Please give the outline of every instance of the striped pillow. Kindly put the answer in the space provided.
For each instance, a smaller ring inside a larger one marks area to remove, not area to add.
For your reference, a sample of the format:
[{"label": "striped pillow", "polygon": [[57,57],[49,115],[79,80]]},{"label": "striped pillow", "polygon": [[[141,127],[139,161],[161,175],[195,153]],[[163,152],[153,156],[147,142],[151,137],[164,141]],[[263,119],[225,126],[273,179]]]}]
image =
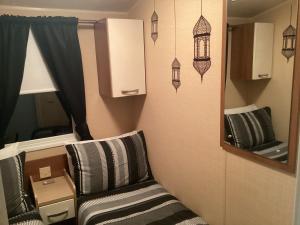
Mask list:
[{"label": "striped pillow", "polygon": [[78,195],[84,195],[98,193],[104,191],[111,190],[116,188],[146,180],[151,176],[151,173],[147,158],[145,138],[142,131],[129,133],[128,136],[97,141],[92,141],[72,144],[66,146],[67,151],[71,159],[74,169],[74,179]]},{"label": "striped pillow", "polygon": [[253,111],[242,113],[235,114],[225,115],[225,132],[226,136],[225,139],[232,144],[239,148],[246,149],[251,149],[252,147],[275,141],[275,135],[273,129],[271,115],[271,110],[268,106],[264,108],[261,108]]},{"label": "striped pillow", "polygon": [[31,211],[34,208],[27,194],[25,193],[23,185],[24,183],[24,175],[25,155],[25,151],[15,156],[0,161],[1,172],[3,184],[5,199],[7,209],[8,217],[10,218],[18,215],[24,213]]}]

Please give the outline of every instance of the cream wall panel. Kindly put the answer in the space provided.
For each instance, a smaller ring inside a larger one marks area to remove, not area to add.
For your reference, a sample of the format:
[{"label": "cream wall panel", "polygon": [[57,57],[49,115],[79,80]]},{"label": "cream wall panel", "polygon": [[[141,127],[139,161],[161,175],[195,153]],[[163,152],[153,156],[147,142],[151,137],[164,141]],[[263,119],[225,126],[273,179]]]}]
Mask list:
[{"label": "cream wall panel", "polygon": [[205,76],[202,85],[199,76],[192,67],[193,49],[192,29],[199,16],[200,1],[194,0],[177,0],[178,30],[177,43],[178,58],[182,65],[182,85],[176,94],[171,82],[171,63],[174,58],[174,39],[173,0],[161,0],[156,2],[157,12],[159,16],[159,36],[155,46],[150,36],[150,18],[153,11],[153,1],[147,0],[140,0],[131,11],[129,15],[133,18],[145,18],[146,59],[148,95],[146,99],[141,98],[136,104],[139,119],[138,128],[144,129],[146,134],[151,165],[155,176],[166,188],[174,194],[188,206],[201,215],[212,225],[292,225],[295,188],[295,178],[232,155],[220,149],[219,144],[219,126],[221,67],[221,50],[222,0],[203,1],[203,9],[204,15],[212,25],[212,67]]},{"label": "cream wall panel", "polygon": [[136,106],[144,104],[138,124],[138,128],[145,130],[150,157],[150,161],[155,177],[160,182],[186,205],[201,215],[212,225],[224,225],[225,183],[225,153],[219,146],[219,119],[221,59],[222,13],[222,1],[216,0],[204,1],[203,8],[204,15],[212,25],[212,46],[211,50],[212,66],[204,77],[203,84],[200,76],[193,67],[193,28],[200,16],[200,0],[177,0],[177,39],[178,43],[177,56],[182,66],[181,71],[182,85],[178,90],[177,94],[171,82],[171,65],[174,58],[174,31],[173,0],[164,0],[156,1],[156,6],[159,19],[158,39],[154,45],[150,33],[150,19],[153,12],[153,0],[140,0],[130,12],[132,18],[144,19],[145,25],[147,84],[148,93],[145,102],[142,98]]},{"label": "cream wall panel", "polygon": [[293,223],[295,188],[295,177],[265,167],[251,162],[234,155],[228,154],[227,162],[226,189],[226,225],[284,225],[292,225]]},{"label": "cream wall panel", "polygon": [[[153,12],[153,0],[140,0],[130,12],[130,17],[145,19],[146,62],[147,72],[147,84],[148,96],[118,100],[105,99],[99,96],[94,39],[94,31],[89,28],[82,28],[78,31],[82,51],[87,103],[87,117],[91,131],[95,138],[107,137],[131,130],[136,126],[145,130],[149,151],[150,161],[156,178],[169,190],[196,212],[202,215],[212,225],[292,225],[293,210],[295,189],[295,178],[226,153],[219,146],[219,126],[221,70],[222,0],[203,1],[203,13],[212,24],[212,67],[205,76],[202,85],[200,75],[192,68],[193,48],[192,30],[200,15],[200,0],[177,0],[178,8],[178,57],[182,65],[182,85],[176,94],[171,82],[171,64],[174,58],[174,41],[173,0],[157,0],[157,12],[160,17],[159,26],[159,37],[155,46],[150,36],[150,18]],[[17,7],[6,7],[0,6],[0,13],[34,16],[41,15],[52,15],[75,16],[85,19],[93,19],[107,17],[125,17],[125,14],[90,11],[26,9]]]}]

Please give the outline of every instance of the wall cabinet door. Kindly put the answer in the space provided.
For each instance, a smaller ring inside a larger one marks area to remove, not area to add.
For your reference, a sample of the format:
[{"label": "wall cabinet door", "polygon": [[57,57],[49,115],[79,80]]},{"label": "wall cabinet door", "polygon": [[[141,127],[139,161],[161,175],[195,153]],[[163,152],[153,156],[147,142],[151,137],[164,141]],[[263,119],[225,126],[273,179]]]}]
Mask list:
[{"label": "wall cabinet door", "polygon": [[98,22],[95,27],[95,36],[97,55],[99,86],[100,94],[105,96],[114,97],[122,97],[146,94],[145,67],[144,42],[144,29],[142,20],[120,19],[105,19]]},{"label": "wall cabinet door", "polygon": [[270,23],[253,23],[249,24],[245,24],[237,25],[233,26],[232,30],[231,51],[231,68],[230,73],[232,79],[248,80],[252,80],[267,79],[272,77],[274,32],[274,25]]},{"label": "wall cabinet door", "polygon": [[254,33],[253,56],[253,64],[252,79],[255,80],[262,79],[271,78],[272,74],[273,58],[274,28],[274,25],[270,23],[255,23],[254,29]]}]

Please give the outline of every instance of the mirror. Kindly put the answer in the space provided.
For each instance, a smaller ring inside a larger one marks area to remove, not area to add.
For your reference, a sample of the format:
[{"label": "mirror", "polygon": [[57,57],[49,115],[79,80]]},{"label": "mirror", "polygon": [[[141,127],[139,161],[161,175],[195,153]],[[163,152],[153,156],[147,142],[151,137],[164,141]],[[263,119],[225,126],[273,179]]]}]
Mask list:
[{"label": "mirror", "polygon": [[291,172],[295,171],[298,131],[299,89],[299,80],[297,74],[298,69],[295,63],[297,58],[296,51],[299,44],[296,40],[297,34],[297,26],[298,0],[270,0],[266,1],[250,0],[228,0],[226,13],[227,17],[224,26],[224,39],[226,39],[223,44],[224,53],[223,62],[222,92],[221,113],[221,144],[225,150],[241,156],[264,164]]}]

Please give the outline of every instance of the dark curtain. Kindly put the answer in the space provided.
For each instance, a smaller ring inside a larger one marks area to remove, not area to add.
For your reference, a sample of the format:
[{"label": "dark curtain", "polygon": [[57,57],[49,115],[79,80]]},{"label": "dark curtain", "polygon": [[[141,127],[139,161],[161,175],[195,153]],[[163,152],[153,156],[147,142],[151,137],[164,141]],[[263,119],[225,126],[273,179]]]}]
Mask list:
[{"label": "dark curtain", "polygon": [[28,19],[24,17],[19,17],[3,15],[4,16],[0,16],[0,148],[3,148],[5,144],[4,141],[4,136],[10,120],[15,108],[18,98],[20,90],[23,77],[24,68],[26,56],[27,44],[30,24]]},{"label": "dark curtain", "polygon": [[59,97],[64,107],[72,116],[76,125],[75,130],[82,140],[87,140],[92,139],[86,120],[86,108],[84,84],[81,53],[77,31],[78,19],[74,18],[52,17],[39,17],[32,19],[31,27],[33,34],[40,49],[44,59],[48,67],[60,90]]}]

